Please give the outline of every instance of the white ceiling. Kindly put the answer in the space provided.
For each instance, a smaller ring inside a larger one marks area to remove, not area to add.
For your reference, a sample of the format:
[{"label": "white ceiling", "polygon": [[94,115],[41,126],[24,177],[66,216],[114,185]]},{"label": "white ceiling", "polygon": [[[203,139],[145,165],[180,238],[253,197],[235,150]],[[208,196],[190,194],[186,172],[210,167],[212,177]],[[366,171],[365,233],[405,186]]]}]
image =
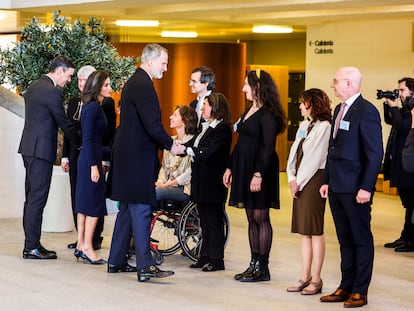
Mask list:
[{"label": "white ceiling", "polygon": [[[74,19],[79,18],[85,22],[92,16],[103,19],[103,23],[107,34],[111,36],[111,40],[135,42],[144,41],[164,41],[159,37],[162,30],[186,30],[197,31],[199,35],[198,41],[226,41],[304,37],[307,25],[336,22],[345,20],[354,21],[373,19],[414,19],[414,7],[413,0],[361,0],[357,1],[347,0],[329,0],[325,1],[315,0],[182,0],[175,1],[167,0],[108,0],[104,1],[92,0],[87,1],[75,0],[0,0],[0,8],[20,11],[19,22],[12,27],[16,31],[33,16],[38,17],[42,22],[46,22],[46,14],[59,10],[65,15]],[[293,26],[294,34],[272,35],[260,35],[251,33],[252,24],[265,24],[286,25]],[[155,19],[160,21],[160,26],[153,28],[131,28],[119,27],[114,24],[116,19]],[[3,21],[0,25],[0,32],[12,32]]]}]

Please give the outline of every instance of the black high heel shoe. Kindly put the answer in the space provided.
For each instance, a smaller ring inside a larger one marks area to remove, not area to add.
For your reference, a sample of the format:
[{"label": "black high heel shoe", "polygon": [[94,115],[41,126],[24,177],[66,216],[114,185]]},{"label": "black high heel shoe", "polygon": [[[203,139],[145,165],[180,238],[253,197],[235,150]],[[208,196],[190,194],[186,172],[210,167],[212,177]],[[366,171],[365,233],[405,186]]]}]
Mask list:
[{"label": "black high heel shoe", "polygon": [[74,252],[74,256],[75,256],[77,261],[79,261],[79,258],[82,257],[83,259],[82,254],[84,253],[80,250],[79,249],[75,249]]},{"label": "black high heel shoe", "polygon": [[84,263],[88,262],[93,265],[102,265],[107,263],[107,261],[101,258],[102,259],[95,260],[95,261],[89,258],[85,253],[81,251],[81,256],[84,261]]}]

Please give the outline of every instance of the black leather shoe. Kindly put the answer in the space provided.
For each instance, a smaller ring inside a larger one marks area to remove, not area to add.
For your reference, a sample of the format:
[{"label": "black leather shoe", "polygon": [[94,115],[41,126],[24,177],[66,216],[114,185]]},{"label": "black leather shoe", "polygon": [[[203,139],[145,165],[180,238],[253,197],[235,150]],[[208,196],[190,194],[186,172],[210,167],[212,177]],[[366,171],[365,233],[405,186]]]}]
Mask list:
[{"label": "black leather shoe", "polygon": [[121,266],[117,265],[108,264],[107,272],[110,273],[127,272],[137,272],[137,271],[136,267],[132,266],[128,264],[122,265]]},{"label": "black leather shoe", "polygon": [[203,272],[210,272],[222,270],[225,270],[225,268],[223,260],[214,260],[204,266],[202,269]]},{"label": "black leather shoe", "polygon": [[400,246],[395,248],[394,251],[397,252],[414,252],[414,243],[410,242],[406,242],[406,243]]},{"label": "black leather shoe", "polygon": [[41,244],[39,248],[39,250],[40,248],[43,252],[55,254],[56,256],[56,251],[50,250],[45,249]]},{"label": "black leather shoe", "polygon": [[168,277],[174,275],[174,271],[164,271],[160,269],[154,265],[147,267],[138,271],[138,280],[139,282],[143,282],[150,279],[151,278],[163,278]]},{"label": "black leather shoe", "polygon": [[208,257],[203,257],[203,256],[199,258],[198,261],[190,265],[189,267],[194,269],[195,268],[200,269],[202,268],[210,261]]},{"label": "black leather shoe", "polygon": [[67,246],[68,249],[76,249],[77,245],[77,241],[73,243],[69,243]]},{"label": "black leather shoe", "polygon": [[23,252],[23,258],[26,259],[57,259],[57,257],[56,253],[46,252],[44,248],[38,247],[40,248],[32,249],[24,249]]},{"label": "black leather shoe", "polygon": [[386,243],[384,245],[385,248],[395,248],[401,246],[407,242],[405,241],[400,238],[392,242]]},{"label": "black leather shoe", "polygon": [[255,267],[251,273],[247,274],[246,274],[238,281],[245,282],[255,282],[270,281],[270,273],[267,264],[263,264],[258,261],[257,263],[256,261]]}]

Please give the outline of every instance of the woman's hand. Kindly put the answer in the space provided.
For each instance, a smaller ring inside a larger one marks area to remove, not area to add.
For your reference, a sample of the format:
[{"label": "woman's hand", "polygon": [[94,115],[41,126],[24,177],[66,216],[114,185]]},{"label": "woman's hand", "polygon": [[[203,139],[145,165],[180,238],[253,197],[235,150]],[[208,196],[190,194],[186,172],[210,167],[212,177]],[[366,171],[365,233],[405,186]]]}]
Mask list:
[{"label": "woman's hand", "polygon": [[100,174],[98,168],[98,166],[96,165],[92,166],[91,167],[91,180],[93,183],[97,183],[99,180]]},{"label": "woman's hand", "polygon": [[253,192],[260,192],[261,190],[262,177],[260,173],[256,172],[253,175],[253,176],[250,183],[250,191]]},{"label": "woman's hand", "polygon": [[296,195],[299,190],[299,186],[296,181],[297,180],[292,180],[289,184],[291,194],[293,198],[297,198],[297,195]]},{"label": "woman's hand", "polygon": [[226,170],[223,176],[223,184],[226,186],[224,187],[230,188],[231,186],[231,179],[232,173],[230,169],[226,169]]}]

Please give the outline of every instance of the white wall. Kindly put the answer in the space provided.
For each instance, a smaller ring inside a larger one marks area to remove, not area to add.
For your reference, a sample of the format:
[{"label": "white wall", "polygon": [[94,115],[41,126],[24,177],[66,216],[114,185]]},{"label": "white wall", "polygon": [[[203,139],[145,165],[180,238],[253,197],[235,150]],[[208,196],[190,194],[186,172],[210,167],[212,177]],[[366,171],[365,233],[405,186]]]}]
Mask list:
[{"label": "white wall", "polygon": [[23,162],[21,156],[17,152],[24,123],[24,120],[3,108],[0,107],[0,218],[13,217],[21,217],[23,212],[24,194],[24,175],[25,177]]},{"label": "white wall", "polygon": [[[306,88],[317,87],[325,90],[335,106],[338,102],[330,86],[335,71],[342,66],[355,66],[359,68],[363,76],[363,80],[361,92],[363,96],[377,106],[383,117],[382,100],[376,100],[376,89],[391,90],[397,88],[397,80],[405,76],[414,77],[414,54],[412,50],[412,27],[414,19],[406,20],[386,20],[353,22],[329,24],[318,26],[310,26],[307,31],[306,70]],[[332,47],[334,54],[314,54],[315,46],[310,46],[308,42],[317,40],[332,40],[334,44]],[[390,126],[383,123],[384,146],[389,134]]]}]

